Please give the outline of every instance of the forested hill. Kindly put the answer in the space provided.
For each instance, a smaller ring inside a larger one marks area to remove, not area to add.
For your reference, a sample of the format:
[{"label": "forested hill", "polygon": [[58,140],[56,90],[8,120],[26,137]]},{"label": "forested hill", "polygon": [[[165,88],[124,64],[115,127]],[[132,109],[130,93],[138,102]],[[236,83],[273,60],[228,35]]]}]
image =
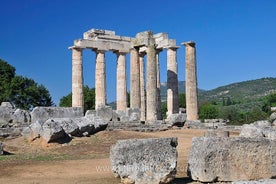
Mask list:
[{"label": "forested hill", "polygon": [[[199,89],[199,99],[202,103],[202,101],[207,101],[212,102],[210,101],[223,102],[223,100],[225,100],[229,99],[234,103],[242,103],[248,101],[253,101],[273,92],[276,92],[276,78],[275,78],[269,77],[271,78],[263,78],[259,79],[240,82],[234,83],[216,88],[211,90],[205,90]],[[161,97],[164,102],[166,99],[166,90],[167,84],[162,82],[161,87]],[[185,81],[179,81],[179,86],[178,84],[179,92],[180,93],[185,93]]]},{"label": "forested hill", "polygon": [[276,78],[262,78],[260,79],[252,80],[241,82],[231,84],[224,86],[219,87],[215,89],[206,91],[200,91],[199,93],[199,97],[201,101],[223,101],[223,99],[229,99],[229,98],[233,101],[238,102],[242,102],[255,100],[265,96],[271,93],[276,92]]}]

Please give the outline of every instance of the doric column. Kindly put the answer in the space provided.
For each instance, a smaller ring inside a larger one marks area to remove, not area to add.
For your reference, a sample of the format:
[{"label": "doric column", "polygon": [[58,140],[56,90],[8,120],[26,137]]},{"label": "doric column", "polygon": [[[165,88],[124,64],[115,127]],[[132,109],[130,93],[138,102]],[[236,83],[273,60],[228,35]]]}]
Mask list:
[{"label": "doric column", "polygon": [[125,111],[127,107],[127,98],[126,73],[126,53],[119,52],[115,53],[117,54],[117,110],[121,110]]},{"label": "doric column", "polygon": [[180,112],[179,111],[178,96],[178,81],[177,62],[177,56],[176,52],[177,48],[168,48],[167,51],[167,110],[168,108],[167,115],[169,115]]},{"label": "doric column", "polygon": [[139,53],[137,49],[136,48],[132,48],[130,52],[130,81],[130,107],[133,108],[140,108],[141,103],[140,88],[140,70],[139,57]]},{"label": "doric column", "polygon": [[144,57],[145,53],[139,53],[140,69],[140,89],[141,93],[140,91],[141,97],[141,121],[145,121],[146,119],[146,102],[145,89],[145,85],[144,68]]},{"label": "doric column", "polygon": [[156,105],[157,111],[157,119],[160,120],[162,119],[161,110],[161,101],[160,86],[161,88],[160,79],[160,67],[159,52],[160,54],[161,50],[156,50],[156,65],[157,69],[156,67],[157,79],[157,107]]},{"label": "doric column", "polygon": [[106,75],[105,56],[105,51],[100,50],[96,50],[96,63],[95,82],[95,108],[97,109],[101,106],[105,106],[106,104]]},{"label": "doric column", "polygon": [[147,73],[146,90],[147,88],[146,97],[147,102],[146,109],[146,120],[150,122],[150,121],[154,121],[157,120],[157,77],[157,73],[156,68],[157,70],[156,61],[156,57],[155,46],[153,45],[148,45],[147,48],[146,52],[147,54]]},{"label": "doric column", "polygon": [[78,48],[72,48],[72,107],[84,107],[84,102],[83,85],[83,73],[82,54],[82,49]]},{"label": "doric column", "polygon": [[196,54],[195,43],[193,42],[183,42],[185,43],[181,43],[186,46],[186,104],[187,120],[198,120],[198,108],[197,89],[197,75],[196,58]]}]

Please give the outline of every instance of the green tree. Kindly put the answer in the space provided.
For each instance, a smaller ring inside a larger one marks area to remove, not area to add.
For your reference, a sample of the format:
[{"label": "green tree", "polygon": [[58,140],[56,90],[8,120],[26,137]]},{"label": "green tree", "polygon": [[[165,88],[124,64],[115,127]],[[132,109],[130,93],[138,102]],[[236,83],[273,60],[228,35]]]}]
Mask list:
[{"label": "green tree", "polygon": [[48,90],[42,85],[38,85],[33,79],[25,78],[27,77],[17,76],[15,73],[16,69],[5,61],[1,59],[0,60],[0,79],[1,77],[0,84],[0,102],[7,101],[14,103],[18,108],[25,109],[29,110],[36,106],[49,106],[53,105],[53,103],[50,95]]},{"label": "green tree", "polygon": [[9,96],[8,92],[10,87],[10,83],[12,79],[15,75],[15,68],[7,63],[7,62],[1,59],[0,60],[0,93],[0,102],[7,101],[8,101]]},{"label": "green tree", "polygon": [[275,107],[276,105],[276,93],[273,93],[269,95],[264,98],[262,107],[262,111],[263,111],[269,114],[271,113],[271,107]]},{"label": "green tree", "polygon": [[[84,89],[84,112],[87,112],[85,111],[95,109],[95,88],[90,88],[87,86],[85,86]],[[69,94],[61,98],[60,101],[59,106],[64,107],[71,107],[72,105],[72,93],[69,93]]]},{"label": "green tree", "polygon": [[13,103],[19,108],[24,109],[28,109],[28,110],[32,109],[37,106],[52,106],[53,104],[51,97],[48,90],[42,85],[39,85],[32,79],[20,76],[15,76],[11,81],[9,90],[8,91],[9,97],[8,101],[9,101]]},{"label": "green tree", "polygon": [[185,93],[180,93],[178,98],[179,102],[179,107],[182,108],[186,108],[186,97]]},{"label": "green tree", "polygon": [[163,119],[166,119],[167,117],[167,113],[166,115],[167,111],[167,102],[162,102],[161,105],[161,114]]},{"label": "green tree", "polygon": [[204,103],[206,104],[203,104],[200,108],[199,118],[202,119],[211,119],[218,118],[219,112],[216,106],[213,105],[208,103]]},{"label": "green tree", "polygon": [[232,103],[231,99],[232,98],[228,97],[226,102],[226,106],[230,106]]}]

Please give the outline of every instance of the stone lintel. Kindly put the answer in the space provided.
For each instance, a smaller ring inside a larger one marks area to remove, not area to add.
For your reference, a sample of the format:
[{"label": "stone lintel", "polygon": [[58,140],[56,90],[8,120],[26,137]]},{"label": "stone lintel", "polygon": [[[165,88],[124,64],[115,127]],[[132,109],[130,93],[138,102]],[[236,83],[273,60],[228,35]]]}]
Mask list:
[{"label": "stone lintel", "polygon": [[176,45],[176,40],[174,39],[170,39],[168,38],[168,34],[166,33],[156,33],[158,34],[154,34],[155,44],[156,42],[157,46],[156,48],[159,49],[168,48],[175,47],[179,48]]},{"label": "stone lintel", "polygon": [[92,29],[88,31],[83,34],[83,38],[85,39],[89,39],[97,37],[99,35],[110,35],[115,36],[115,31],[107,30],[96,29]]},{"label": "stone lintel", "polygon": [[185,46],[190,46],[194,47],[195,46],[195,42],[193,41],[188,41],[186,42],[182,42],[181,44]]},{"label": "stone lintel", "polygon": [[137,33],[135,39],[132,40],[132,46],[135,47],[139,47],[151,45],[155,44],[155,42],[153,38],[153,32],[151,31],[145,31],[143,32]]},{"label": "stone lintel", "polygon": [[99,40],[93,40],[82,39],[78,40],[75,40],[74,43],[74,47],[83,48],[95,49],[99,50],[112,51],[117,50],[123,52],[129,52],[129,51],[131,48],[131,43],[129,42],[123,41]]}]

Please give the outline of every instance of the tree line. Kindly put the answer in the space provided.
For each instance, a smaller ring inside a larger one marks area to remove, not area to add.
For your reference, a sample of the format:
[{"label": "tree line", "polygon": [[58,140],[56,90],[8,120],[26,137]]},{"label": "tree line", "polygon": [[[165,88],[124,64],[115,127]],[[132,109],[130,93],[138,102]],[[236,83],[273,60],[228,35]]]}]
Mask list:
[{"label": "tree line", "polygon": [[0,60],[0,79],[1,77],[0,84],[0,102],[10,102],[12,103],[18,108],[29,110],[37,106],[52,106],[53,104],[50,94],[46,87],[43,85],[36,83],[33,79],[25,77],[18,75],[16,75],[16,69],[5,61],[1,59]]}]

